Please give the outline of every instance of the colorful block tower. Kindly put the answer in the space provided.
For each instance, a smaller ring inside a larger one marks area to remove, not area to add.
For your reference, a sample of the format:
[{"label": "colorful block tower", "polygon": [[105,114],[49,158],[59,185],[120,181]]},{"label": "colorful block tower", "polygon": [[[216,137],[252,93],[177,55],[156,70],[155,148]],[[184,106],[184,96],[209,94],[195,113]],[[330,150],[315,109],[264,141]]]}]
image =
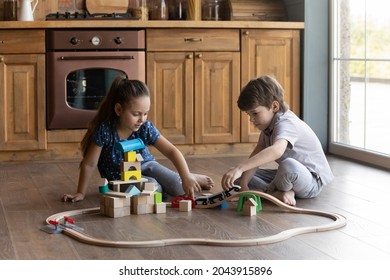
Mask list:
[{"label": "colorful block tower", "polygon": [[[102,193],[101,204],[101,213],[107,216],[114,217],[122,217],[132,214],[161,213],[165,213],[166,209],[165,203],[162,204],[161,193],[157,193],[155,184],[147,182],[147,179],[142,178],[141,169],[142,156],[135,151],[145,147],[143,141],[137,138],[137,139],[122,141],[115,145],[115,149],[122,151],[124,154],[124,159],[121,165],[121,180],[112,181],[109,183],[113,186],[113,191],[108,191],[108,187],[99,186],[99,190],[107,190],[107,192]],[[130,186],[123,192],[121,192],[120,188],[124,183]]]}]

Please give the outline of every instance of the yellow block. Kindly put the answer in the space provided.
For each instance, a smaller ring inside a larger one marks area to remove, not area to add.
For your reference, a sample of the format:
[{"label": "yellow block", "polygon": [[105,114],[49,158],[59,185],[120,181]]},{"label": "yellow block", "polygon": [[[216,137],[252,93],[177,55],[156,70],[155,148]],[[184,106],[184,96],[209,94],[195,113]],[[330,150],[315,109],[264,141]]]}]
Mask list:
[{"label": "yellow block", "polygon": [[124,156],[124,160],[128,162],[135,162],[137,158],[136,157],[136,151],[128,151],[130,152],[125,152]]},{"label": "yellow block", "polygon": [[129,171],[121,172],[121,180],[123,181],[127,181],[131,179],[132,180],[140,180],[142,176],[141,175],[141,170],[137,170],[133,171]]}]

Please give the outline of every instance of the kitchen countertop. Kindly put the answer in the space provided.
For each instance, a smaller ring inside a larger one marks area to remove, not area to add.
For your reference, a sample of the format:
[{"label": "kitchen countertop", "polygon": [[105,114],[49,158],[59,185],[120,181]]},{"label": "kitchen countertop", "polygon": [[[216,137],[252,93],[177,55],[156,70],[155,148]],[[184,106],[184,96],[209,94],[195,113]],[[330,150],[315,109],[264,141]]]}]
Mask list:
[{"label": "kitchen countertop", "polygon": [[35,21],[31,22],[13,21],[0,21],[0,29],[39,29],[62,28],[244,28],[295,29],[304,29],[304,22],[272,21],[162,21],[152,20],[148,21],[130,20],[52,20],[50,21]]}]

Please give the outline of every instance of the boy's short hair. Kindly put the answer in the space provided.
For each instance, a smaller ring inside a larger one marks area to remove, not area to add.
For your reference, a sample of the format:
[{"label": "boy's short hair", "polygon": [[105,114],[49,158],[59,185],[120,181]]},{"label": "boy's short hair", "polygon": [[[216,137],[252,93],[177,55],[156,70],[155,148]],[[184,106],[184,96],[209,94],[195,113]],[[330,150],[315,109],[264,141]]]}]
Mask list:
[{"label": "boy's short hair", "polygon": [[237,102],[238,106],[241,111],[248,111],[255,108],[259,106],[263,106],[268,108],[272,108],[272,102],[275,101],[279,102],[280,107],[279,111],[286,112],[289,108],[288,104],[284,100],[284,89],[276,79],[268,75],[264,75],[249,81],[247,85],[242,89],[239,97]]}]

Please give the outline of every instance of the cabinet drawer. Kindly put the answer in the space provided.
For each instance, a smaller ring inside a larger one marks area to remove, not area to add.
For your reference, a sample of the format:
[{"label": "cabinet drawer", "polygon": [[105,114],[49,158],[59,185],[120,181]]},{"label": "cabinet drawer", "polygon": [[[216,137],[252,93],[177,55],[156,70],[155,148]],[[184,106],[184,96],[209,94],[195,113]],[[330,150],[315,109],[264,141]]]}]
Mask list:
[{"label": "cabinet drawer", "polygon": [[147,51],[240,51],[239,40],[239,30],[229,29],[147,29]]},{"label": "cabinet drawer", "polygon": [[0,54],[12,54],[35,53],[45,53],[45,30],[0,30]]}]

